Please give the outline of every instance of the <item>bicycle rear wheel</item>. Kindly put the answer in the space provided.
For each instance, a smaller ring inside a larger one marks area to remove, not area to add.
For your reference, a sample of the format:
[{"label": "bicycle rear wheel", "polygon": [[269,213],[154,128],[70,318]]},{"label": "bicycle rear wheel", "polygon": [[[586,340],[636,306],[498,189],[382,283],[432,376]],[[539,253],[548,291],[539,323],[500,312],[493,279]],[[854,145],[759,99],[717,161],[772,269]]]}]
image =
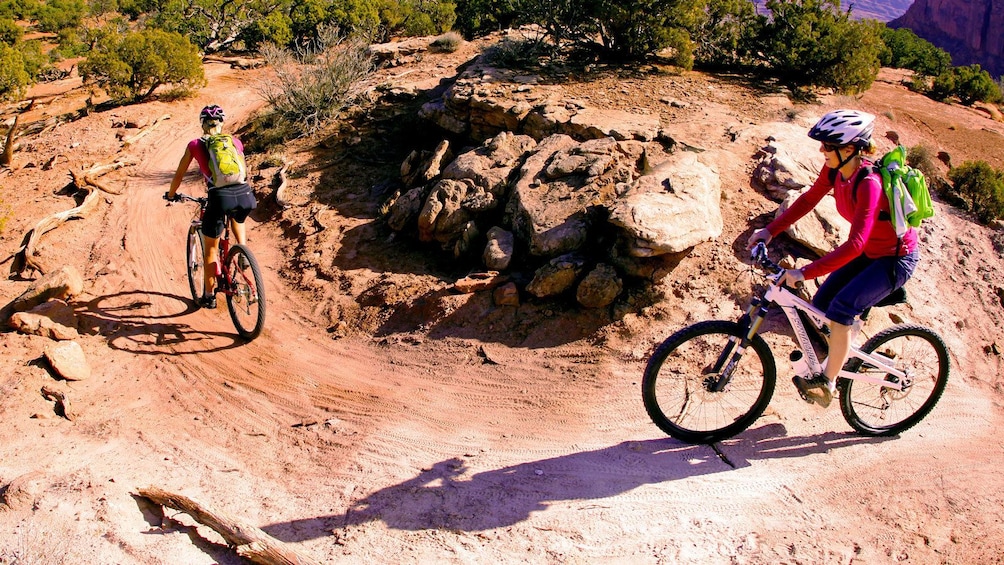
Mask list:
[{"label": "bicycle rear wheel", "polygon": [[[925,327],[913,325],[898,325],[881,331],[866,342],[861,349],[868,353],[876,352],[893,361],[896,367],[907,374],[900,391],[862,381],[843,379],[839,382],[841,411],[849,425],[862,434],[872,436],[889,436],[907,430],[921,421],[937,404],[946,386],[950,368],[947,348],[940,336]],[[880,370],[855,358],[847,368],[853,372],[870,373],[881,378]],[[895,377],[885,374],[885,380],[893,381]]]},{"label": "bicycle rear wheel", "polygon": [[[643,401],[649,416],[660,429],[675,438],[688,443],[712,443],[734,436],[749,427],[765,410],[773,394],[776,380],[776,368],[771,349],[760,336],[755,336],[747,348],[738,347],[747,331],[738,323],[727,321],[706,321],[689,326],[673,334],[656,349],[647,365],[642,383]],[[731,378],[723,390],[715,391],[726,370],[731,371]]]},{"label": "bicycle rear wheel", "polygon": [[195,226],[191,226],[188,232],[186,250],[186,269],[191,293],[193,300],[197,303],[204,293],[205,280],[204,277],[204,252],[203,243],[200,230]]},{"label": "bicycle rear wheel", "polygon": [[265,321],[266,305],[262,275],[255,257],[247,247],[238,244],[232,246],[226,258],[226,271],[229,277],[226,295],[229,312],[239,335],[246,340],[252,340],[258,336],[262,330]]}]

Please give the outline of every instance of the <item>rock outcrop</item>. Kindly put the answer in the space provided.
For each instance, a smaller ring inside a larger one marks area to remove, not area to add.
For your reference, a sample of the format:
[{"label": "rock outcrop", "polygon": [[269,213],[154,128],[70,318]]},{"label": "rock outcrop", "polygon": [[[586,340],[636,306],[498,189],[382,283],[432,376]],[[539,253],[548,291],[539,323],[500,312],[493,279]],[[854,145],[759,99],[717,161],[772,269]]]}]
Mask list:
[{"label": "rock outcrop", "polygon": [[999,78],[1004,72],[1004,23],[1004,2],[991,0],[916,0],[902,16],[890,22],[889,27],[910,29],[919,36],[950,53],[955,65],[979,64],[994,76]]},{"label": "rock outcrop", "polygon": [[[562,97],[564,92],[533,77],[485,67],[475,61],[438,99],[423,106],[421,115],[451,134],[433,150],[415,152],[402,163],[399,190],[383,207],[389,228],[435,244],[458,261],[468,262],[473,275],[454,285],[457,292],[491,290],[496,304],[519,305],[521,292],[539,301],[567,295],[588,309],[611,306],[633,283],[659,282],[697,245],[719,238],[724,228],[720,202],[723,188],[716,165],[717,153],[677,142],[660,127],[659,117],[593,108],[582,101]],[[761,151],[754,182],[767,190],[778,202],[791,201],[815,179],[819,164],[818,147],[806,142],[804,126],[773,124],[759,138],[774,140]],[[790,228],[790,235],[823,254],[847,233],[831,199]],[[452,148],[458,139],[474,142],[475,147]]]}]

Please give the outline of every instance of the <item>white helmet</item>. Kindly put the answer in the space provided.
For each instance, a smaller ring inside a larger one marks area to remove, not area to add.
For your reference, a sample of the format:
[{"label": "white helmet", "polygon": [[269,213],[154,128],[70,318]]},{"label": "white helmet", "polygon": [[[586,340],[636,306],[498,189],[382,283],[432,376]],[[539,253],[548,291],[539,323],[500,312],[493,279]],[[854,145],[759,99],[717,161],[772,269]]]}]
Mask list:
[{"label": "white helmet", "polygon": [[861,111],[841,109],[830,112],[823,116],[808,132],[808,137],[821,142],[840,146],[851,145],[860,148],[865,148],[870,145],[875,119],[874,115]]}]

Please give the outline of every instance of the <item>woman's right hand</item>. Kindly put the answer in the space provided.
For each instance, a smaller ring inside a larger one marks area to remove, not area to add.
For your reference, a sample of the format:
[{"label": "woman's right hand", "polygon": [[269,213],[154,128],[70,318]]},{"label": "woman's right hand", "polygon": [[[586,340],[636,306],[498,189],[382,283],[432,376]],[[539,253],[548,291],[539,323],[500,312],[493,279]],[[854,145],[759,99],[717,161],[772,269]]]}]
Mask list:
[{"label": "woman's right hand", "polygon": [[746,250],[751,250],[758,242],[762,241],[765,245],[770,243],[772,236],[767,228],[761,228],[754,231],[750,237],[746,246]]}]

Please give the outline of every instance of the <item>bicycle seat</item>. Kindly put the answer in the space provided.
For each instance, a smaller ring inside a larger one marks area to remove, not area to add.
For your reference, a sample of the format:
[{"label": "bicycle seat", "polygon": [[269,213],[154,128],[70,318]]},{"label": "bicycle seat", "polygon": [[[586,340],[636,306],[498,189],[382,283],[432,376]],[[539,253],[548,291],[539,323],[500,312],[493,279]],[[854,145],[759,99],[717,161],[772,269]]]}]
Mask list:
[{"label": "bicycle seat", "polygon": [[904,287],[901,287],[891,292],[891,293],[871,307],[868,308],[863,311],[860,317],[861,321],[866,320],[870,312],[871,308],[876,307],[890,306],[907,302],[907,295]]}]

